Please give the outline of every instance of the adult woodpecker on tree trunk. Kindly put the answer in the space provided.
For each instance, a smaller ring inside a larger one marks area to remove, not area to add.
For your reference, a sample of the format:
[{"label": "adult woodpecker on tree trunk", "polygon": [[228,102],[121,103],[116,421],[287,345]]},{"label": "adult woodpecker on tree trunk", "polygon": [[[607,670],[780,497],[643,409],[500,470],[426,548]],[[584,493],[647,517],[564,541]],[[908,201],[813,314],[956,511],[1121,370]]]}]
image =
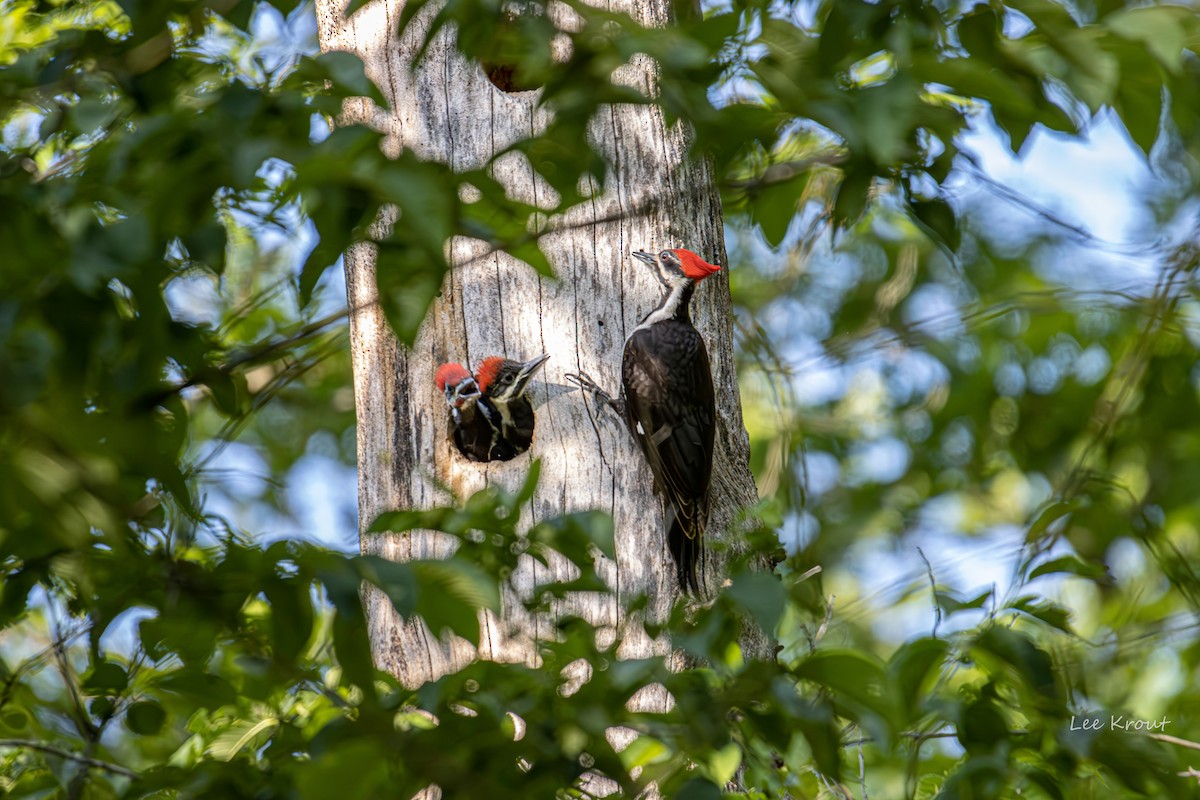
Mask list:
[{"label": "adult woodpecker on tree trunk", "polygon": [[531,379],[550,356],[546,354],[526,362],[519,362],[495,356],[484,359],[474,377],[460,364],[442,364],[437,371],[434,379],[439,389],[445,393],[450,410],[451,433],[456,447],[463,456],[476,462],[507,461],[527,451],[532,441],[535,427],[534,409],[526,394]]},{"label": "adult woodpecker on tree trunk", "polygon": [[702,539],[707,520],[716,423],[715,398],[708,355],[702,338],[691,322],[689,305],[698,282],[721,269],[686,249],[663,250],[657,255],[634,251],[633,257],[654,268],[666,291],[658,307],[643,319],[626,340],[622,364],[622,390],[620,400],[614,400],[584,373],[568,376],[611,406],[624,420],[650,465],[658,489],[665,495],[673,510],[666,540],[676,564],[677,579],[683,592],[701,593],[697,569],[702,555]]}]

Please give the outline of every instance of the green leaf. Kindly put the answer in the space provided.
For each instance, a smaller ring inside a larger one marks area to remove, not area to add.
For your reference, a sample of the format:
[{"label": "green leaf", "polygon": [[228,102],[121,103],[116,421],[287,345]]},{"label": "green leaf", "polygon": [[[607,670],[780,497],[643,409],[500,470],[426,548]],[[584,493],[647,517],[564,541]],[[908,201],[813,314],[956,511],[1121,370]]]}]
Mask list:
[{"label": "green leaf", "polygon": [[936,244],[948,250],[951,254],[958,250],[961,240],[961,234],[953,207],[946,201],[939,198],[929,200],[910,200],[910,206],[917,220]]},{"label": "green leaf", "polygon": [[730,743],[711,753],[708,759],[708,769],[713,782],[720,787],[732,780],[742,762],[742,752],[738,744]]},{"label": "green leaf", "polygon": [[827,649],[818,651],[801,662],[793,671],[795,677],[811,681],[825,687],[886,718],[890,715],[891,710],[885,694],[885,673],[878,663],[858,651]]},{"label": "green leaf", "polygon": [[478,646],[481,634],[478,613],[485,608],[498,613],[500,606],[499,590],[496,581],[473,564],[457,560],[443,561],[416,561],[409,564],[416,578],[418,589],[416,611],[425,621],[436,636],[448,629]]},{"label": "green leaf", "polygon": [[338,662],[341,666],[346,679],[360,689],[369,698],[373,698],[375,694],[374,680],[375,675],[366,623],[360,609],[358,615],[348,616],[339,610],[334,616],[332,627],[334,650]]},{"label": "green leaf", "polygon": [[986,589],[975,596],[967,599],[960,599],[960,595],[953,590],[937,589],[934,593],[937,603],[947,615],[966,610],[975,610],[983,608],[992,597],[993,589]]},{"label": "green leaf", "polygon": [[970,756],[956,769],[950,772],[946,781],[936,795],[934,800],[960,800],[966,798],[973,800],[1000,800],[1008,775],[1008,766],[1004,757],[999,754],[989,752]]},{"label": "green leaf", "polygon": [[320,67],[326,76],[335,83],[339,91],[339,96],[360,96],[369,98],[382,108],[387,108],[386,100],[375,85],[366,74],[362,60],[356,55],[347,51],[335,50],[312,57],[311,61]]},{"label": "green leaf", "polygon": [[582,512],[548,518],[532,528],[526,536],[531,545],[528,552],[532,556],[547,564],[548,551],[557,552],[582,569],[585,575],[592,569],[594,548],[610,559],[615,560],[615,534],[612,517],[605,512]]},{"label": "green leaf", "polygon": [[378,742],[364,736],[346,741],[338,742],[318,757],[297,764],[299,779],[294,783],[300,800],[326,800],[333,797],[386,797],[394,791],[394,780],[389,774],[388,764],[392,755]]},{"label": "green leaf", "polygon": [[18,708],[6,708],[0,714],[0,726],[7,730],[19,732],[24,730],[28,727],[30,720],[29,713],[22,709]]},{"label": "green leaf", "polygon": [[106,124],[113,118],[115,110],[112,105],[93,98],[85,98],[69,109],[68,116],[77,131],[85,135],[93,133]]},{"label": "green leaf", "polygon": [[849,227],[860,218],[867,204],[867,196],[874,179],[873,172],[861,166],[851,167],[847,166],[837,190],[836,198],[832,214],[835,225],[839,228]]},{"label": "green leaf", "polygon": [[254,749],[279,726],[279,720],[273,717],[267,717],[262,719],[249,719],[237,720],[227,729],[215,737],[209,748],[211,755],[219,761],[231,761],[240,753],[249,748]]},{"label": "green leaf", "polygon": [[112,717],[116,710],[113,698],[108,696],[94,698],[88,706],[89,712],[93,717],[103,720],[106,720]]},{"label": "green leaf", "polygon": [[1029,18],[1040,29],[1052,32],[1067,32],[1078,28],[1078,24],[1067,8],[1053,0],[1009,0],[1008,5],[1018,10]]},{"label": "green leaf", "polygon": [[520,262],[532,268],[541,275],[552,279],[557,277],[553,267],[541,249],[536,239],[509,244],[504,250],[507,254]]},{"label": "green leaf", "polygon": [[1148,156],[1158,138],[1163,101],[1161,85],[1150,91],[1124,83],[1118,90],[1118,102],[1121,113],[1120,120],[1137,146]]},{"label": "green leaf", "polygon": [[222,14],[226,20],[239,29],[249,31],[251,19],[254,9],[257,4],[241,0],[241,2],[236,2],[227,8]]},{"label": "green leaf", "polygon": [[521,487],[511,507],[515,509],[522,507],[534,497],[541,473],[542,465],[541,459],[534,459],[531,463]]},{"label": "green leaf", "polygon": [[957,25],[958,37],[964,48],[974,57],[983,62],[991,62],[995,60],[1001,28],[1001,23],[994,9],[984,4],[976,4],[969,13],[961,17]]},{"label": "green leaf", "polygon": [[96,694],[117,694],[125,690],[128,685],[128,673],[122,666],[110,661],[102,661],[94,666],[91,672],[86,676],[83,686],[88,692]]},{"label": "green leaf", "polygon": [[957,726],[957,738],[967,752],[973,754],[984,754],[993,752],[1009,739],[1009,727],[1007,721],[991,700],[981,698],[963,708]]},{"label": "green leaf", "polygon": [[210,391],[216,407],[224,414],[231,417],[240,415],[245,408],[248,398],[247,388],[243,376],[221,370],[211,370],[204,375],[203,381]]},{"label": "green leaf", "polygon": [[797,688],[788,681],[786,689],[782,688],[783,681],[773,684],[772,698],[782,703],[789,713],[786,725],[788,738],[795,742],[794,731],[800,734],[811,753],[811,760],[823,774],[836,781],[841,776],[843,747],[841,737],[842,724],[834,715],[828,702],[816,699],[798,703],[793,702]]},{"label": "green leaf", "polygon": [[658,740],[650,736],[638,736],[618,753],[622,764],[628,770],[641,767],[664,760],[670,756],[670,751]]},{"label": "green leaf", "polygon": [[779,577],[771,573],[760,571],[745,571],[734,575],[726,593],[742,608],[748,611],[762,631],[769,637],[773,637],[786,606],[787,600],[787,591]]},{"label": "green leaf", "polygon": [[1090,579],[1101,585],[1112,585],[1114,580],[1106,565],[1100,562],[1088,562],[1074,555],[1067,555],[1043,563],[1033,569],[1029,575],[1029,581],[1047,574],[1071,574]]},{"label": "green leaf", "polygon": [[1056,773],[1030,764],[1021,764],[1020,768],[1022,776],[1034,784],[1052,800],[1064,800],[1065,796],[1059,777]]},{"label": "green leaf", "polygon": [[720,800],[722,794],[720,788],[709,781],[701,778],[693,778],[672,795],[679,800]]},{"label": "green leaf", "polygon": [[406,618],[412,615],[417,608],[418,584],[410,564],[370,555],[357,558],[358,569],[363,579],[374,585],[386,594],[399,614]]},{"label": "green leaf", "polygon": [[126,713],[125,723],[132,732],[145,736],[152,736],[159,733],[166,721],[166,713],[159,703],[147,701],[142,701],[130,705]]},{"label": "green leaf", "polygon": [[1057,629],[1069,634],[1074,633],[1070,625],[1070,612],[1058,605],[1050,601],[1034,597],[1026,596],[1014,601],[1010,607],[1023,612]]},{"label": "green leaf", "polygon": [[385,512],[378,515],[367,529],[367,533],[402,533],[406,531],[422,528],[444,530],[444,521],[452,513],[452,509],[432,509],[427,511],[411,510]]},{"label": "green leaf", "polygon": [[1081,507],[1079,501],[1073,500],[1066,502],[1061,501],[1052,504],[1042,511],[1031,525],[1025,539],[1026,543],[1031,543],[1039,540],[1053,523]]},{"label": "green leaf", "polygon": [[[1088,756],[1099,766],[1115,775],[1126,786],[1136,792],[1167,797],[1186,797],[1192,789],[1176,773],[1175,762],[1162,746],[1143,736],[1104,728],[1092,740]],[[1165,793],[1154,791],[1161,786]]]},{"label": "green leaf", "polygon": [[195,669],[184,668],[155,679],[154,684],[163,691],[177,695],[189,702],[206,707],[214,708],[235,703],[238,697],[238,691],[226,678]]},{"label": "green leaf", "polygon": [[440,244],[436,251],[429,250],[414,241],[407,227],[398,227],[388,239],[376,245],[376,276],[381,304],[392,330],[403,344],[410,346],[414,343],[420,327],[431,304],[440,291],[444,274],[448,268]]},{"label": "green leaf", "polygon": [[1193,10],[1178,6],[1165,5],[1152,7],[1128,8],[1104,17],[1103,25],[1121,37],[1142,44],[1165,69],[1177,75],[1181,70],[1185,47],[1190,36],[1194,35],[1197,29],[1197,18]]},{"label": "green leaf", "polygon": [[757,192],[750,205],[754,220],[758,223],[768,244],[774,247],[782,242],[796,214],[798,203],[809,181],[810,173],[806,172],[781,182],[769,184]]},{"label": "green leaf", "polygon": [[945,662],[949,648],[945,640],[930,638],[920,638],[905,642],[890,658],[886,668],[889,685],[895,694],[905,722],[911,722],[916,719],[920,704],[921,690],[928,676]]},{"label": "green leaf", "polygon": [[1038,706],[1049,711],[1062,711],[1065,707],[1065,699],[1051,659],[1047,653],[1038,647],[1023,634],[1000,626],[991,625],[975,639],[972,650],[978,654],[995,657],[1002,664],[1010,668],[1010,674],[1019,688],[1033,695]]},{"label": "green leaf", "polygon": [[271,607],[271,631],[275,657],[283,662],[292,663],[300,656],[312,635],[314,616],[309,593],[311,588],[307,582],[296,580],[283,580],[269,583],[265,588],[264,592]]}]

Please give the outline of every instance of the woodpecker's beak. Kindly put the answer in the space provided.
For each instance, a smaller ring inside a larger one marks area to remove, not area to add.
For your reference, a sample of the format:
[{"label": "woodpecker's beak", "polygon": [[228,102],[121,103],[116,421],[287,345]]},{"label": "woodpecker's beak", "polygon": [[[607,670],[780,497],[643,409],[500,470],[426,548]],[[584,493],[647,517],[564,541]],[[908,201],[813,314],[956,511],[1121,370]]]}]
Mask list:
[{"label": "woodpecker's beak", "polygon": [[657,266],[657,257],[653,254],[640,251],[634,251],[630,254],[635,258],[651,266]]},{"label": "woodpecker's beak", "polygon": [[518,396],[524,392],[527,385],[532,378],[540,369],[551,355],[547,353],[530,360],[522,363],[514,384],[513,396]]},{"label": "woodpecker's beak", "polygon": [[467,378],[452,386],[447,386],[446,390],[447,402],[454,408],[461,408],[465,403],[479,398],[481,393],[474,378]]}]

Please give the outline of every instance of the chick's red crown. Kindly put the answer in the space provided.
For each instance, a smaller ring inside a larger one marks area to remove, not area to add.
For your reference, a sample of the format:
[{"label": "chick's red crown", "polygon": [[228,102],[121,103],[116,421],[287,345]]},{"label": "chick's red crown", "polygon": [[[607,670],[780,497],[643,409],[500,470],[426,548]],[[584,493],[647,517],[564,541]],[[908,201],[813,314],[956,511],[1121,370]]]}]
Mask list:
[{"label": "chick's red crown", "polygon": [[445,363],[438,367],[435,374],[435,380],[438,390],[444,392],[447,386],[451,386],[456,385],[466,379],[471,377],[469,371],[460,364],[454,363]]}]

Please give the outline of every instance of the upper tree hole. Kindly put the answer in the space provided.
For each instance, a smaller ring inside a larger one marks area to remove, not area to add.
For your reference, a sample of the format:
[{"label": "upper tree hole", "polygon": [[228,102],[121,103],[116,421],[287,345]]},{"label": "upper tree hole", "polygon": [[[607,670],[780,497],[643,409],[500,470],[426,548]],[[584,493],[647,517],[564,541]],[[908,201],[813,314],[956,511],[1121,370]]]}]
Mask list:
[{"label": "upper tree hole", "polygon": [[477,52],[484,72],[490,82],[499,89],[507,93],[530,91],[542,88],[541,77],[552,63],[558,60],[553,52],[557,49],[555,41],[557,32],[547,15],[545,4],[536,1],[530,2],[507,2],[503,8],[500,18],[492,28],[481,32],[485,38],[478,42]]},{"label": "upper tree hole", "polygon": [[512,64],[490,64],[486,62],[483,65],[488,79],[494,86],[507,93],[511,93],[536,90],[541,87],[541,83],[531,82],[525,82],[521,80],[517,66]]}]

